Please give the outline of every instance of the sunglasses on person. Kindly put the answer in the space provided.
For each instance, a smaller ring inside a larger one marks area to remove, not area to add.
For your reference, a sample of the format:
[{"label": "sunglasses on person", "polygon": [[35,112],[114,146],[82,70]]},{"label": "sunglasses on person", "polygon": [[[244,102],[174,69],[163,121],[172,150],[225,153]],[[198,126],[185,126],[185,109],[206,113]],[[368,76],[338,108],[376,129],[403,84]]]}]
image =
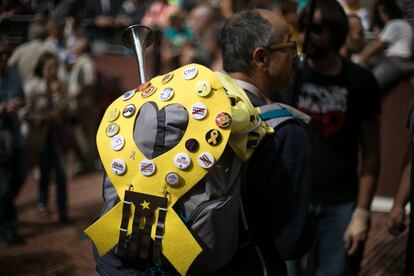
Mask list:
[{"label": "sunglasses on person", "polygon": [[[310,31],[315,34],[321,34],[323,32],[324,28],[324,26],[322,24],[318,23],[312,23],[310,26]],[[305,24],[300,24],[299,29],[300,32],[304,32],[306,28],[308,28],[309,25]]]},{"label": "sunglasses on person", "polygon": [[296,41],[287,41],[289,42],[282,43],[278,43],[270,45],[270,46],[266,48],[271,51],[275,51],[287,48],[291,48],[293,54],[297,55],[297,45]]}]

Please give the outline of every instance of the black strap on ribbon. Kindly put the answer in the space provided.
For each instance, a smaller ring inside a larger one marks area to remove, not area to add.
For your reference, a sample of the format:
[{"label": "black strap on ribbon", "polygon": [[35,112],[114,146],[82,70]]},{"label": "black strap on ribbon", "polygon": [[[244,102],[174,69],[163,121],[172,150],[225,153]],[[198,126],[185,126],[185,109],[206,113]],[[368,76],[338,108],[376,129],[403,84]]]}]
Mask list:
[{"label": "black strap on ribbon", "polygon": [[[162,240],[166,216],[168,199],[165,197],[160,197],[126,190],[124,198],[122,216],[120,230],[120,234],[118,244],[116,250],[117,255],[121,257],[128,257],[137,258],[145,260],[152,260],[155,262],[159,262],[161,256]],[[127,236],[127,232],[131,211],[131,205],[134,204],[135,208],[134,216],[132,224],[132,232],[129,238]],[[151,236],[151,232],[154,221],[155,212],[158,208],[159,212],[158,219],[156,223],[156,235],[154,243],[152,243]]]},{"label": "black strap on ribbon", "polygon": [[164,234],[165,223],[165,219],[167,210],[166,207],[166,203],[165,206],[160,207],[159,210],[158,219],[155,237],[153,249],[153,260],[155,263],[159,262],[161,256],[161,252],[162,246],[161,248],[162,243],[162,239]]},{"label": "black strap on ribbon", "polygon": [[127,249],[128,242],[127,238],[127,234],[128,224],[130,216],[131,210],[131,206],[132,202],[125,200],[124,199],[123,205],[122,216],[120,228],[120,232],[118,244],[116,249],[116,253],[121,257],[125,256]]},{"label": "black strap on ribbon", "polygon": [[138,212],[135,212],[134,215],[133,223],[132,228],[133,229],[130,237],[129,242],[128,255],[132,257],[137,257],[138,247],[139,242],[141,239],[140,234],[141,232],[139,228],[141,219],[142,218]]}]

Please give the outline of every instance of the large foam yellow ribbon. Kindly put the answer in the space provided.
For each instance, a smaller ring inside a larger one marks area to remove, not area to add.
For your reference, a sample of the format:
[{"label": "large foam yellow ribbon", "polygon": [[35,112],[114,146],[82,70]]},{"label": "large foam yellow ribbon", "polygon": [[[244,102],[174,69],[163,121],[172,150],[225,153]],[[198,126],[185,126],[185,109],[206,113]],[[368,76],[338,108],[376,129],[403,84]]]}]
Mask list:
[{"label": "large foam yellow ribbon", "polygon": [[[180,218],[172,208],[178,199],[190,190],[207,173],[207,169],[202,168],[198,163],[198,158],[201,153],[206,152],[210,153],[217,162],[223,152],[229,138],[231,128],[221,129],[215,123],[216,116],[220,113],[225,112],[231,115],[231,109],[230,102],[220,82],[212,71],[200,65],[192,64],[171,72],[172,76],[160,76],[149,81],[156,91],[136,92],[131,98],[125,97],[120,97],[111,104],[106,111],[97,133],[97,145],[100,156],[105,169],[116,190],[121,201],[88,228],[84,231],[95,244],[100,255],[104,255],[118,243],[122,212],[122,203],[125,191],[131,187],[133,191],[156,196],[162,196],[166,188],[169,195],[168,209],[166,214],[164,235],[162,241],[162,253],[176,269],[182,275],[186,274],[189,267],[202,249]],[[187,129],[181,140],[174,148],[152,160],[156,167],[155,173],[149,176],[144,176],[139,169],[140,162],[146,159],[135,144],[133,136],[135,119],[142,105],[147,102],[155,102],[160,110],[170,104],[179,104],[185,107],[189,114]],[[125,142],[120,150],[111,149],[111,137],[107,136],[106,129],[112,123],[116,123],[119,127],[119,135],[123,136]],[[185,170],[181,170],[174,165],[174,157],[180,153],[186,153],[190,156],[192,165]],[[202,120],[193,118],[191,112],[191,106],[196,103],[203,103],[207,108],[207,114]],[[111,169],[113,159],[122,159],[126,165],[126,172],[122,175],[115,174]],[[180,177],[180,185],[173,187],[166,185],[165,176],[170,172],[176,172]],[[199,143],[199,149],[195,152],[189,152],[185,147],[185,142],[189,139],[196,139]],[[161,100],[160,94],[166,88],[174,88],[174,96],[168,100]],[[122,112],[128,104],[133,104],[136,109],[135,114],[130,117],[123,117]],[[217,140],[218,131],[221,136],[221,142],[208,144],[207,139]],[[129,220],[128,234],[131,234],[133,214]],[[151,238],[155,237],[155,227],[152,227]],[[213,133],[208,139],[206,135],[211,129]],[[212,92],[205,91],[209,84]],[[156,212],[154,221],[157,221],[158,213]],[[191,78],[196,70],[196,76]]]}]

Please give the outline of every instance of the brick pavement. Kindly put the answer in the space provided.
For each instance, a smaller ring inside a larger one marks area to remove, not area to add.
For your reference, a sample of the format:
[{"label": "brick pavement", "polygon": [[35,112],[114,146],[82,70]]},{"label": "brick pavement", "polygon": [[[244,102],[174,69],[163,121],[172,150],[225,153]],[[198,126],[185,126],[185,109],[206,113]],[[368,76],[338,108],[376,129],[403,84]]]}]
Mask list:
[{"label": "brick pavement", "polygon": [[[64,225],[57,223],[55,202],[51,200],[51,207],[52,213],[48,216],[40,215],[36,208],[36,186],[34,182],[29,180],[23,188],[17,201],[21,224],[20,232],[27,241],[23,246],[9,247],[0,242],[0,276],[27,275],[91,275],[94,268],[94,264],[91,253],[90,242],[86,239],[80,240],[81,233],[98,214],[102,205],[101,196],[102,173],[93,173],[72,179],[69,184],[70,208],[71,223]],[[382,275],[387,276],[400,275],[403,268],[406,234],[396,238],[391,237],[386,231],[386,215],[381,213],[374,213],[372,229],[366,250],[366,254],[360,275],[378,276]],[[51,199],[54,199],[54,185],[51,185]]]},{"label": "brick pavement", "polygon": [[71,222],[65,225],[58,223],[54,193],[55,185],[51,185],[50,203],[51,215],[42,215],[37,211],[36,204],[37,191],[35,183],[29,180],[22,189],[18,199],[18,206],[20,225],[20,232],[27,242],[21,246],[9,247],[0,242],[0,275],[91,275],[94,267],[90,244],[87,239],[80,240],[81,233],[99,213],[102,204],[101,193],[102,173],[93,173],[71,180],[68,185],[69,197],[69,214],[71,218]]}]

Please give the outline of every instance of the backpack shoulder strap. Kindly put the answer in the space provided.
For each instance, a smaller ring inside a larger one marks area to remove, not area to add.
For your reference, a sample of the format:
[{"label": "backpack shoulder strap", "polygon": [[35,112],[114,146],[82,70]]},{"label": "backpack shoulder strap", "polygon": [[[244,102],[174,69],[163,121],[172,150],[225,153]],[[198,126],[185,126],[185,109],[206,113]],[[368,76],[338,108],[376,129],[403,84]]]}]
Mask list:
[{"label": "backpack shoulder strap", "polygon": [[304,113],[288,105],[280,103],[273,103],[258,107],[259,116],[264,123],[269,127],[275,129],[281,124],[287,121],[291,120],[295,120],[303,122],[306,124],[310,122],[310,117]]}]

